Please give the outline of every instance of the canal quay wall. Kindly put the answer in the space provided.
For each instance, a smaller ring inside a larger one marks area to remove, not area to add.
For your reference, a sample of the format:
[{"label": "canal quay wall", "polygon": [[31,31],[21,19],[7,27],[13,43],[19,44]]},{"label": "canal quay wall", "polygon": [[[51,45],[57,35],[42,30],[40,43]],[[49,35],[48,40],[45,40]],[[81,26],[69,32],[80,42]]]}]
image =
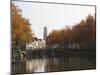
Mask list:
[{"label": "canal quay wall", "polygon": [[80,49],[82,50],[78,49],[73,49],[75,50],[71,49],[67,49],[55,48],[43,48],[45,49],[40,49],[28,50],[26,53],[26,57],[29,58],[46,58],[59,57],[67,57],[71,56],[71,57],[75,56],[78,57],[76,56],[81,57],[83,56],[84,57],[94,57],[95,59],[96,55],[96,51],[92,49]]}]

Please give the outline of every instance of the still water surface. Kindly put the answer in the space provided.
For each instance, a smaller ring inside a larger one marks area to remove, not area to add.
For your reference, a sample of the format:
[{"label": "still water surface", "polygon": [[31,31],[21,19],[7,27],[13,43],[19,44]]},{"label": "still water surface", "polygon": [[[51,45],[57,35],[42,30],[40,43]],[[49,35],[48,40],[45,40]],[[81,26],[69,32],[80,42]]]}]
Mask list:
[{"label": "still water surface", "polygon": [[95,69],[96,65],[96,63],[95,58],[89,57],[84,57],[86,56],[83,57],[74,56],[70,57],[60,57],[56,58],[58,57],[48,58],[35,58],[24,60],[21,61],[15,64],[13,64],[12,69],[13,72],[16,73],[32,73],[43,72],[47,72],[62,71],[66,71],[75,70],[90,69]]}]

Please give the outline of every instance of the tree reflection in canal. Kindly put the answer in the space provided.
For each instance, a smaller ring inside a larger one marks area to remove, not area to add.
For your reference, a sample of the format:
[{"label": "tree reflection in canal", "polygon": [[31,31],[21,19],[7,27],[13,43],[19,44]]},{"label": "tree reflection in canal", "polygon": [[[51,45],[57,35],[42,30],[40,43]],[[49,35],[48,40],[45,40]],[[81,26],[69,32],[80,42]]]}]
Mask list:
[{"label": "tree reflection in canal", "polygon": [[28,58],[25,60],[21,60],[17,62],[13,63],[12,68],[12,72],[16,73],[17,74],[30,73],[45,72],[50,72],[65,71],[80,70],[91,69],[95,69],[96,67],[96,60],[94,56],[63,56],[57,57],[59,56],[48,57],[49,55],[46,57],[31,58],[30,59]]}]

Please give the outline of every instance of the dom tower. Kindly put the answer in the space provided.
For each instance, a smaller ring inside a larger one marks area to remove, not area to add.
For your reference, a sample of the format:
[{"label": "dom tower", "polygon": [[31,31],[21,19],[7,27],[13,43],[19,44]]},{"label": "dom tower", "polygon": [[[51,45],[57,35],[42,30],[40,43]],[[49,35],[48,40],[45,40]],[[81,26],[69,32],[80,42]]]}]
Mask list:
[{"label": "dom tower", "polygon": [[45,26],[44,29],[43,38],[46,42],[47,32],[47,27]]}]

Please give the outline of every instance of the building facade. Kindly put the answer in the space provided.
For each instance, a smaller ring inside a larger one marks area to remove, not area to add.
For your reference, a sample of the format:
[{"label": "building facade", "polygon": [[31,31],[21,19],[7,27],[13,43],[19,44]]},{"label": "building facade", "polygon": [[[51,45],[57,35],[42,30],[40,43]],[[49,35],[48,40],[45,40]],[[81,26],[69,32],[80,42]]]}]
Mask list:
[{"label": "building facade", "polygon": [[29,44],[26,44],[26,49],[28,50],[32,49],[32,50],[41,48],[45,48],[46,46],[46,41],[41,39],[37,39],[39,40],[35,40]]}]

